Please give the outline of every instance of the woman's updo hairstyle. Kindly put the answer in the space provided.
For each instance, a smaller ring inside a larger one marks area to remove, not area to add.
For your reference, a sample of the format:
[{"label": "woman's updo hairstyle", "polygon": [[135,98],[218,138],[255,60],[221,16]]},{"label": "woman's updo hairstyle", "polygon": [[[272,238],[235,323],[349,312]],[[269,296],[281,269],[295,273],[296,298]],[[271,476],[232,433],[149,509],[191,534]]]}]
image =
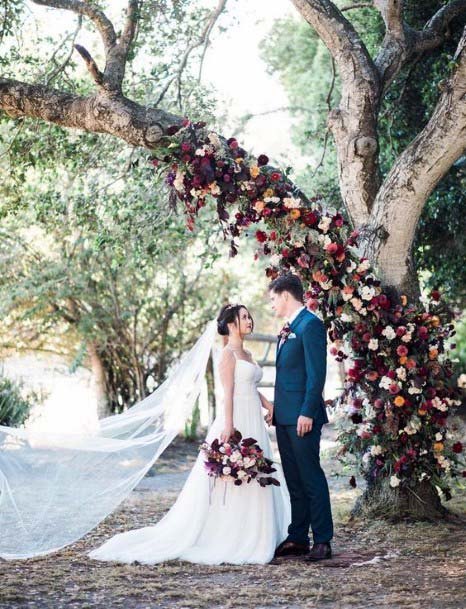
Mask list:
[{"label": "woman's updo hairstyle", "polygon": [[[234,321],[237,320],[239,325],[240,317],[240,310],[244,308],[249,312],[247,308],[241,304],[227,304],[222,307],[217,318],[217,325],[218,333],[223,336],[228,336],[229,334],[228,324],[236,322]],[[254,329],[254,323],[252,320],[252,325]]]}]

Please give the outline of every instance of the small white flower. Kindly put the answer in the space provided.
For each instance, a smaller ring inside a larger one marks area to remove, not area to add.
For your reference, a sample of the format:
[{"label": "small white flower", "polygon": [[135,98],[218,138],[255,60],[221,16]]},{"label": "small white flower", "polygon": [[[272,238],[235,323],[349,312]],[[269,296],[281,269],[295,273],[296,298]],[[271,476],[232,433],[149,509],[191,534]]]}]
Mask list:
[{"label": "small white flower", "polygon": [[223,467],[222,472],[225,475],[229,475],[231,472],[231,468],[229,467]]},{"label": "small white flower", "polygon": [[382,446],[378,445],[372,445],[370,449],[370,453],[372,456],[376,456],[381,454],[383,453],[383,449]]},{"label": "small white flower", "polygon": [[327,233],[329,229],[331,222],[331,218],[326,216],[324,218],[323,216],[318,226],[318,228],[322,230],[323,233]]},{"label": "small white flower", "polygon": [[288,209],[290,209],[299,208],[301,204],[301,200],[292,197],[288,197],[283,199],[284,206]]},{"label": "small white flower", "polygon": [[208,134],[208,138],[210,142],[215,148],[219,148],[221,146],[221,142],[219,137],[216,133],[212,132]]},{"label": "small white flower", "polygon": [[394,488],[398,487],[401,481],[396,475],[392,475],[390,479],[390,485],[393,489]]},{"label": "small white flower", "polygon": [[239,470],[237,476],[238,474],[238,478],[241,479],[246,477],[249,475],[243,470]]},{"label": "small white flower", "polygon": [[387,376],[383,376],[380,380],[379,385],[381,388],[388,390],[392,383],[392,379],[391,378]]},{"label": "small white flower", "polygon": [[422,393],[422,389],[414,386],[413,384],[412,386],[408,388],[408,393],[411,395],[420,394]]},{"label": "small white flower", "polygon": [[183,182],[185,174],[185,172],[181,171],[177,171],[173,184],[176,190],[180,192],[184,189],[184,185]]},{"label": "small white flower", "polygon": [[407,343],[411,341],[412,337],[411,333],[405,333],[401,338],[402,341],[406,343]]},{"label": "small white flower", "polygon": [[418,479],[421,483],[424,479],[428,479],[429,477],[427,473],[423,472],[422,472],[420,476],[419,475]]},{"label": "small white flower", "polygon": [[360,290],[361,299],[369,301],[375,296],[375,290],[369,286],[363,286]]},{"label": "small white flower", "polygon": [[370,265],[370,264],[369,260],[363,260],[359,265],[356,270],[357,273],[363,272],[369,269]]},{"label": "small white flower", "polygon": [[396,337],[396,333],[394,329],[390,326],[388,326],[382,331],[382,335],[384,335],[387,339],[391,341],[392,340]]},{"label": "small white flower", "polygon": [[443,439],[443,435],[439,432],[435,434],[435,440],[439,442],[440,441]]},{"label": "small white flower", "polygon": [[274,254],[270,256],[270,263],[274,266],[278,266],[281,260],[281,258],[278,254]]},{"label": "small white flower", "polygon": [[400,367],[396,369],[396,371],[397,375],[400,380],[405,381],[406,379],[406,370],[404,367]]},{"label": "small white flower", "polygon": [[340,317],[340,319],[344,322],[351,322],[353,321],[353,317],[350,315],[346,313],[342,313]]},{"label": "small white flower", "polygon": [[378,348],[378,339],[374,338],[371,338],[368,344],[368,349],[371,350],[376,351]]},{"label": "small white flower", "polygon": [[459,388],[466,389],[466,373],[463,373],[459,375],[458,379],[457,384]]}]

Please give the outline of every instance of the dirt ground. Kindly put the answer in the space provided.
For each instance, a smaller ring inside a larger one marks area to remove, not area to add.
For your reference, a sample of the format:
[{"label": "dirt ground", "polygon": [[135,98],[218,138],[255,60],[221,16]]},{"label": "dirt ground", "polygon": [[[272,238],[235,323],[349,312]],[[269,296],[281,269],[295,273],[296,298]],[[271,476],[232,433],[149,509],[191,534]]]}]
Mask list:
[{"label": "dirt ground", "polygon": [[349,488],[347,473],[337,465],[330,449],[322,458],[330,483],[336,532],[333,542],[334,559],[311,565],[297,560],[261,566],[205,566],[177,561],[151,566],[104,563],[88,559],[86,553],[117,532],[154,523],[167,511],[176,498],[177,490],[163,484],[164,476],[178,474],[178,479],[171,478],[171,485],[180,487],[197,453],[197,444],[176,441],[164,454],[157,464],[152,478],[146,478],[118,510],[81,541],[59,552],[46,557],[24,561],[0,561],[0,609],[20,608],[69,609],[109,609],[121,607],[125,609],[241,608],[246,609],[298,608],[369,609],[380,607],[394,609],[464,609],[466,605],[466,498],[458,494],[447,505],[459,518],[437,524],[425,523],[408,523],[393,525],[380,521],[351,521],[349,513],[359,491]]}]

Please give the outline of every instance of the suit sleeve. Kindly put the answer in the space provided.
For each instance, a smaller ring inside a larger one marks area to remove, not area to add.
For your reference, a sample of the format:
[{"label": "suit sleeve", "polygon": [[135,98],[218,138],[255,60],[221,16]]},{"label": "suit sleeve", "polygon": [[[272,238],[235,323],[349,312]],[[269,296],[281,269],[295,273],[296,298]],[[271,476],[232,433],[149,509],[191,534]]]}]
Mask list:
[{"label": "suit sleeve", "polygon": [[306,392],[303,404],[300,411],[300,415],[316,418],[321,411],[321,404],[326,375],[326,330],[322,321],[315,316],[306,326],[302,336],[304,352],[306,375],[307,379],[306,384]]}]

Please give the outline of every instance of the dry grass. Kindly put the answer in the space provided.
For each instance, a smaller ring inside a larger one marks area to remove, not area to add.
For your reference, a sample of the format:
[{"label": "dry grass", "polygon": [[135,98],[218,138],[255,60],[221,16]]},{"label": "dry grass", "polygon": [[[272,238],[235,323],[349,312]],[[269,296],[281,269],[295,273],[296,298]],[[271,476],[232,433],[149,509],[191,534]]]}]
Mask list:
[{"label": "dry grass", "polygon": [[[252,609],[328,607],[334,609],[355,608],[464,609],[466,539],[464,521],[445,521],[438,524],[420,523],[390,525],[380,521],[349,521],[349,513],[357,492],[331,481],[336,533],[333,546],[336,559],[312,565],[298,561],[290,561],[277,565],[253,566],[204,566],[176,561],[154,566],[111,564],[87,559],[87,552],[115,533],[155,522],[173,503],[177,493],[134,492],[120,508],[83,540],[69,548],[44,558],[10,562],[0,561],[0,608],[95,609],[214,608],[218,607]],[[159,470],[189,467],[197,451],[197,444],[168,450],[158,465]],[[456,514],[465,514],[465,497],[456,497],[448,505]],[[369,565],[358,566],[354,563],[392,553],[399,555]]]}]

